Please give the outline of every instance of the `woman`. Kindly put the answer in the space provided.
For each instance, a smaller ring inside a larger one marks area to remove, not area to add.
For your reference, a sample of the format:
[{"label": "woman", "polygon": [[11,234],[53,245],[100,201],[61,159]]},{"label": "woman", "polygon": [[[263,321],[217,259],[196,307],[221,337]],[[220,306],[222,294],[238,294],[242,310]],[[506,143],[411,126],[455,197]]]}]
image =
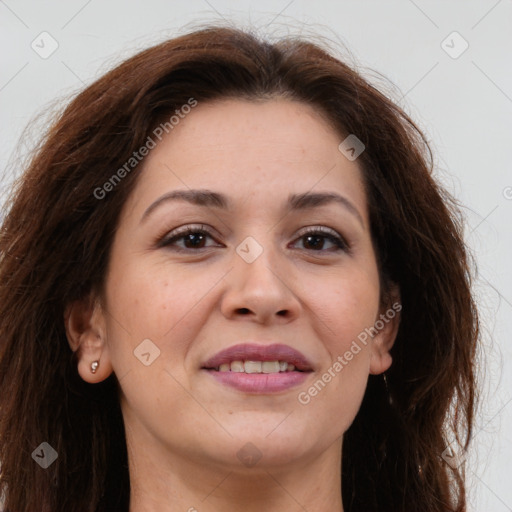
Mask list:
[{"label": "woman", "polygon": [[454,202],[433,179],[429,145],[407,114],[349,67],[313,43],[291,38],[271,44],[238,29],[212,27],[164,42],[129,59],[79,94],[55,123],[12,195],[1,233],[0,291],[1,481],[8,511],[228,511],[232,510],[387,511],[466,511],[463,457],[449,459],[450,450],[466,450],[471,434],[475,396],[474,361],[478,324],[460,218]]}]

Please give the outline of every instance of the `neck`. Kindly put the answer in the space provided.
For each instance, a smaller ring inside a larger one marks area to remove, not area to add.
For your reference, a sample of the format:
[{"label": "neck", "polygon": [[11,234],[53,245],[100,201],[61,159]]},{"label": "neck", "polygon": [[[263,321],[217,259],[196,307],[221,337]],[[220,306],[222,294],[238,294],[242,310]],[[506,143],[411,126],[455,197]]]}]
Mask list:
[{"label": "neck", "polygon": [[130,512],[167,512],[179,510],[186,512],[233,512],[241,510],[252,512],[264,510],[268,512],[291,512],[308,510],[318,512],[343,512],[341,496],[341,440],[316,457],[297,461],[290,465],[264,465],[262,460],[252,467],[244,467],[240,464],[232,465],[204,460],[193,460],[185,454],[167,454],[160,448],[148,445],[129,446],[130,484]]}]

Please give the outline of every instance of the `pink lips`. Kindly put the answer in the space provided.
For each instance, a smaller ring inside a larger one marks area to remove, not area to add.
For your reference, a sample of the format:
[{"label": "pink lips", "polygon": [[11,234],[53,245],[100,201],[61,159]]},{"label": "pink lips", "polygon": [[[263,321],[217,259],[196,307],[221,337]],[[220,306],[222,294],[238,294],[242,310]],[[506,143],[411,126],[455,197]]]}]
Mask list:
[{"label": "pink lips", "polygon": [[[202,368],[215,378],[219,382],[244,392],[255,393],[266,393],[283,391],[301,384],[307,379],[312,369],[311,365],[303,354],[289,346],[281,344],[264,345],[250,344],[239,344],[223,350],[204,363]],[[296,370],[292,371],[268,374],[235,372],[230,371],[224,372],[217,371],[220,365],[233,362],[234,361],[285,361],[295,366]]]}]

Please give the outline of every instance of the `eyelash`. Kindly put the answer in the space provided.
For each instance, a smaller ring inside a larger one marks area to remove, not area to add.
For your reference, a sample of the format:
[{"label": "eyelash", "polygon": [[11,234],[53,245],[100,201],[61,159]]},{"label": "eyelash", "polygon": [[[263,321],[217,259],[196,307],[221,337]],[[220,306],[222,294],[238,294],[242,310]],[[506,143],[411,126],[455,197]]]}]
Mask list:
[{"label": "eyelash", "polygon": [[[215,240],[211,232],[202,225],[191,225],[182,228],[178,228],[163,238],[158,243],[158,247],[172,248],[175,252],[197,252],[210,247],[202,247],[198,249],[177,247],[172,244],[190,234],[200,234],[205,235]],[[335,247],[328,250],[305,249],[306,251],[315,253],[328,252],[336,252],[340,251],[349,252],[350,248],[349,244],[333,229],[326,227],[318,226],[320,227],[312,227],[302,230],[296,240],[300,240],[307,236],[315,235],[319,235],[333,243]]]}]

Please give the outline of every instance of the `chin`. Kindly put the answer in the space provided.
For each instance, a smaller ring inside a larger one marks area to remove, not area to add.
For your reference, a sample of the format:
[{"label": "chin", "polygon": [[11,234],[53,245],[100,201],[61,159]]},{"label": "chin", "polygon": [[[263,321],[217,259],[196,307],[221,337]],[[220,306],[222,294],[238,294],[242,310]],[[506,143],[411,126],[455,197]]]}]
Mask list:
[{"label": "chin", "polygon": [[305,442],[304,435],[297,431],[291,432],[284,429],[279,431],[279,427],[273,431],[269,430],[264,433],[260,431],[244,431],[244,435],[239,435],[235,437],[230,442],[237,458],[243,465],[245,456],[249,458],[259,459],[258,466],[277,466],[285,464],[304,455],[308,448]]}]

